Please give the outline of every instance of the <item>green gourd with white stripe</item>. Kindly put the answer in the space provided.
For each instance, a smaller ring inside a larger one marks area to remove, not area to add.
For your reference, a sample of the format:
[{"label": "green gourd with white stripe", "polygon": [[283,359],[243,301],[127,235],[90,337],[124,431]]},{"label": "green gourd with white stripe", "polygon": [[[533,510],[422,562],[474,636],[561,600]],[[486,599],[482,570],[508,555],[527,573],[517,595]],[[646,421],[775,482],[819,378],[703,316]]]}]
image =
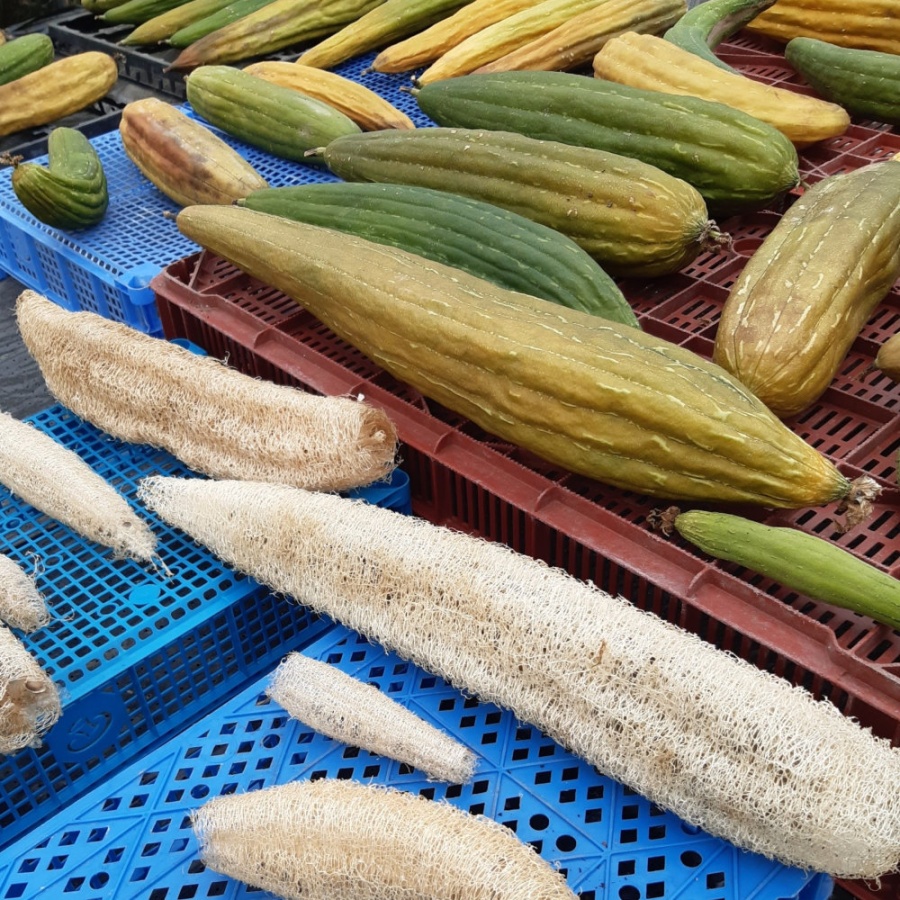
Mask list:
[{"label": "green gourd with white stripe", "polygon": [[586,252],[559,232],[496,206],[443,191],[405,185],[334,182],[257,190],[237,202],[239,206],[349,233],[380,243],[403,248],[426,258],[458,268],[507,288],[538,296],[569,307],[639,327],[636,316],[618,286]]}]

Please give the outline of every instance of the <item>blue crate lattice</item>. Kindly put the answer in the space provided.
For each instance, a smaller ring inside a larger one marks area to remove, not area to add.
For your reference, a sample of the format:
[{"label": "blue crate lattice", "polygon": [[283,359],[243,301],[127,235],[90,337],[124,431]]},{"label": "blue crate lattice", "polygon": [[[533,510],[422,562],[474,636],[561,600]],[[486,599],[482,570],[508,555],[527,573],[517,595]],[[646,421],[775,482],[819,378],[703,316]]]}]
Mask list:
[{"label": "blue crate lattice", "polygon": [[825,900],[831,894],[832,879],[782,866],[701,832],[597,772],[531,726],[521,724],[509,713],[471,698],[341,626],[334,626],[303,651],[371,684],[471,747],[480,758],[474,779],[465,787],[427,781],[420,771],[321,736],[291,718],[263,695],[266,679],[259,680],[222,707],[87,796],[10,848],[0,864],[0,900],[19,900],[47,896],[79,900],[180,900],[215,897],[227,900],[270,896],[204,868],[198,858],[189,813],[214,796],[249,791],[294,780],[334,777],[391,785],[500,820],[566,874],[569,885],[586,900]]},{"label": "blue crate lattice", "polygon": [[[140,478],[153,474],[190,476],[188,469],[168,453],[115,440],[56,405],[29,419],[34,425],[74,451],[118,489],[151,525],[159,540],[158,554],[170,573],[118,558],[0,488],[0,550],[30,571],[38,560],[37,583],[52,607],[53,623],[22,640],[63,692],[64,716],[46,735],[43,746],[0,759],[0,849],[142,753],[210,710],[280,659],[289,647],[306,644],[333,624],[278,596],[248,577],[233,572],[210,553],[145,509],[134,499]],[[399,512],[410,512],[407,474],[397,470],[392,480],[350,493]]]},{"label": "blue crate lattice", "polygon": [[[146,180],[125,153],[117,129],[92,139],[106,172],[111,203],[102,223],[77,232],[64,232],[42,224],[23,208],[12,190],[10,169],[0,171],[0,270],[68,309],[92,311],[158,337],[163,334],[149,281],[165,267],[197,250],[197,245],[181,235],[171,217],[180,208]],[[284,160],[233,139],[215,128],[211,129],[245,157],[273,187],[295,184],[338,180],[322,166]],[[361,74],[375,54],[354,59],[334,71],[375,90],[421,125],[430,124],[410,94],[399,90],[410,82],[407,75]],[[46,164],[45,155],[34,160]]]}]

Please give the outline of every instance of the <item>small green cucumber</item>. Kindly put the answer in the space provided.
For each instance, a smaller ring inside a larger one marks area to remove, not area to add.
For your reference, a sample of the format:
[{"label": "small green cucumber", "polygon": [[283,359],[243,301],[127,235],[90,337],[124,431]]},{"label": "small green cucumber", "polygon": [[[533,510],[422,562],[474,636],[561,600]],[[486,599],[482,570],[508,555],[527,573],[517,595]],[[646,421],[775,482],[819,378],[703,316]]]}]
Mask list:
[{"label": "small green cucumber", "polygon": [[799,37],[789,41],[785,49],[785,58],[815,90],[825,98],[840,105],[852,114],[891,124],[900,124],[900,55],[872,50],[841,47],[818,39]]},{"label": "small green cucumber", "polygon": [[738,71],[725,63],[713,52],[717,46],[775,3],[775,0],[708,0],[690,8],[677,23],[666,31],[663,37],[670,42],[730,72]]},{"label": "small green cucumber", "polygon": [[304,153],[342,136],[361,133],[360,127],[346,115],[324,102],[230,66],[207,65],[197,68],[185,78],[187,98],[192,108],[209,123],[235,137],[281,158],[310,163]]},{"label": "small green cucumber", "polygon": [[445,192],[415,186],[336,182],[259,190],[236,202],[239,206],[341,231],[376,242],[404,249],[428,259],[461,269],[505,288],[535,296],[639,328],[635,314],[616,284],[586,252],[559,232],[491,204]]},{"label": "small green cucumber", "polygon": [[240,19],[274,1],[272,0],[234,0],[223,7],[195,21],[180,28],[169,37],[167,43],[179,49],[186,47],[203,37]]},{"label": "small green cucumber", "polygon": [[534,138],[596,149],[643,161],[694,186],[704,198],[713,216],[734,214],[765,206],[799,183],[798,153],[787,137],[773,127],[737,109],[703,99],[638,88],[580,74],[539,71],[512,71],[466,75],[442,80],[412,90],[422,111],[441,126],[464,128],[488,128],[519,133]]},{"label": "small green cucumber", "polygon": [[10,83],[49,64],[54,58],[54,47],[51,38],[45,34],[35,33],[21,36],[8,41],[0,46],[0,85]]},{"label": "small green cucumber", "polygon": [[738,564],[774,580],[813,599],[857,612],[894,628],[900,628],[900,581],[827,540],[794,528],[768,526],[740,516],[703,510],[694,510],[675,516],[674,527],[679,534],[711,556]]},{"label": "small green cucumber", "polygon": [[108,194],[106,178],[100,159],[90,142],[80,131],[71,128],[59,127],[51,131],[48,141],[48,166],[30,162],[16,164],[11,180],[14,193],[25,208],[40,221],[52,227],[68,230],[74,230],[89,227],[101,221],[108,207]]}]

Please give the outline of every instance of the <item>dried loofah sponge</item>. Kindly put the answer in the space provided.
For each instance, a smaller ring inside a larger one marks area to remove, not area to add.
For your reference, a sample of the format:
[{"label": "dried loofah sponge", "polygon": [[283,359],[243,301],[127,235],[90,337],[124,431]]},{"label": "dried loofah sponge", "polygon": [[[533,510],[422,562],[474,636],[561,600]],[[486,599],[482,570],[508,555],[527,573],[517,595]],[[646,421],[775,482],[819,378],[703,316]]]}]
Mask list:
[{"label": "dried loofah sponge", "polygon": [[41,737],[61,716],[61,706],[58,689],[18,639],[8,628],[0,626],[0,754],[12,754],[30,746],[39,746]]},{"label": "dried loofah sponge", "polygon": [[215,798],[195,812],[192,819],[203,862],[212,869],[289,900],[576,900],[561,874],[505,827],[488,818],[470,814],[450,805],[393,789],[347,781],[322,779]]},{"label": "dried loofah sponge", "polygon": [[29,633],[49,623],[50,614],[45,602],[31,577],[13,560],[6,555],[0,554],[0,622]]},{"label": "dried loofah sponge", "polygon": [[292,652],[273,673],[267,695],[295,718],[324,735],[410,765],[426,773],[429,778],[460,784],[468,782],[473,775],[476,759],[471,751],[372,686],[359,681],[333,666]]},{"label": "dried loofah sponge", "polygon": [[24,291],[17,300],[17,319],[22,338],[39,366],[51,394],[66,407],[109,434],[129,442],[146,444],[167,450],[197,472],[216,478],[239,478],[284,483],[315,490],[342,490],[365,485],[386,477],[394,467],[397,443],[396,429],[383,411],[347,397],[323,397],[247,376],[218,362],[89,312],[70,313],[33,291]]},{"label": "dried loofah sponge", "polygon": [[288,488],[247,483],[151,478],[142,482],[141,495],[165,520],[189,533],[237,568],[353,628],[458,687],[510,709],[613,778],[710,833],[790,865],[849,878],[875,878],[896,868],[900,857],[900,752],[824,702],[597,588],[505,547],[370,505]]},{"label": "dried loofah sponge", "polygon": [[136,515],[124,498],[80,457],[28,423],[16,419],[8,414],[0,412],[0,482],[16,495],[48,516],[65,524],[83,536],[113,549],[117,554],[143,561],[150,561],[155,553],[156,539],[148,525]]}]

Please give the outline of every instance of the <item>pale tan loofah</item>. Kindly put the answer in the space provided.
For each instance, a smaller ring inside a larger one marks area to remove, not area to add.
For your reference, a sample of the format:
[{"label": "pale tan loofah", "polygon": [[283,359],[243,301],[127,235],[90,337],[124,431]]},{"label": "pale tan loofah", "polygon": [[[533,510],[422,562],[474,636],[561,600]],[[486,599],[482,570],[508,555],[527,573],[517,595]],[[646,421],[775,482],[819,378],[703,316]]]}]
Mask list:
[{"label": "pale tan loofah", "polygon": [[278,786],[241,795],[222,796],[207,803],[193,814],[193,827],[198,838],[203,862],[211,869],[291,900],[576,900],[561,874],[505,827],[488,818],[470,814],[450,805],[393,789],[339,780],[319,780]]},{"label": "pale tan loofah", "polygon": [[50,620],[50,614],[44,599],[38,590],[32,578],[13,560],[6,555],[0,554],[0,622],[29,633],[48,624]]},{"label": "pale tan loofah", "polygon": [[12,754],[27,747],[39,746],[43,735],[61,716],[61,706],[58,689],[16,636],[6,627],[0,625],[0,754]]},{"label": "pale tan loofah", "polygon": [[0,412],[0,482],[14,494],[48,516],[65,524],[84,537],[111,548],[119,555],[145,561],[151,560],[155,553],[156,539],[148,525],[136,515],[124,498],[73,451],[63,446],[28,423],[16,419],[8,414]]},{"label": "pale tan loofah", "polygon": [[386,477],[394,467],[397,443],[396,429],[383,411],[347,397],[323,397],[247,376],[218,362],[89,312],[70,313],[33,291],[24,291],[17,300],[17,321],[25,344],[39,366],[50,391],[64,406],[109,434],[129,442],[147,444],[167,450],[196,471],[217,478],[240,478],[284,483],[315,490],[342,490],[365,485]]},{"label": "pale tan loofah", "polygon": [[511,709],[607,774],[708,832],[788,864],[849,878],[875,878],[897,867],[900,851],[900,752],[827,704],[626,602],[510,549],[386,510],[336,497],[265,485],[151,478],[142,483],[141,495],[162,517],[211,548],[218,556],[273,588],[339,620],[466,691]]},{"label": "pale tan loofah", "polygon": [[293,652],[281,664],[272,675],[267,694],[293,717],[324,735],[410,765],[426,773],[429,778],[460,784],[468,782],[474,771],[476,760],[473,753],[448,735],[434,727],[371,685],[363,683],[331,665]]}]

